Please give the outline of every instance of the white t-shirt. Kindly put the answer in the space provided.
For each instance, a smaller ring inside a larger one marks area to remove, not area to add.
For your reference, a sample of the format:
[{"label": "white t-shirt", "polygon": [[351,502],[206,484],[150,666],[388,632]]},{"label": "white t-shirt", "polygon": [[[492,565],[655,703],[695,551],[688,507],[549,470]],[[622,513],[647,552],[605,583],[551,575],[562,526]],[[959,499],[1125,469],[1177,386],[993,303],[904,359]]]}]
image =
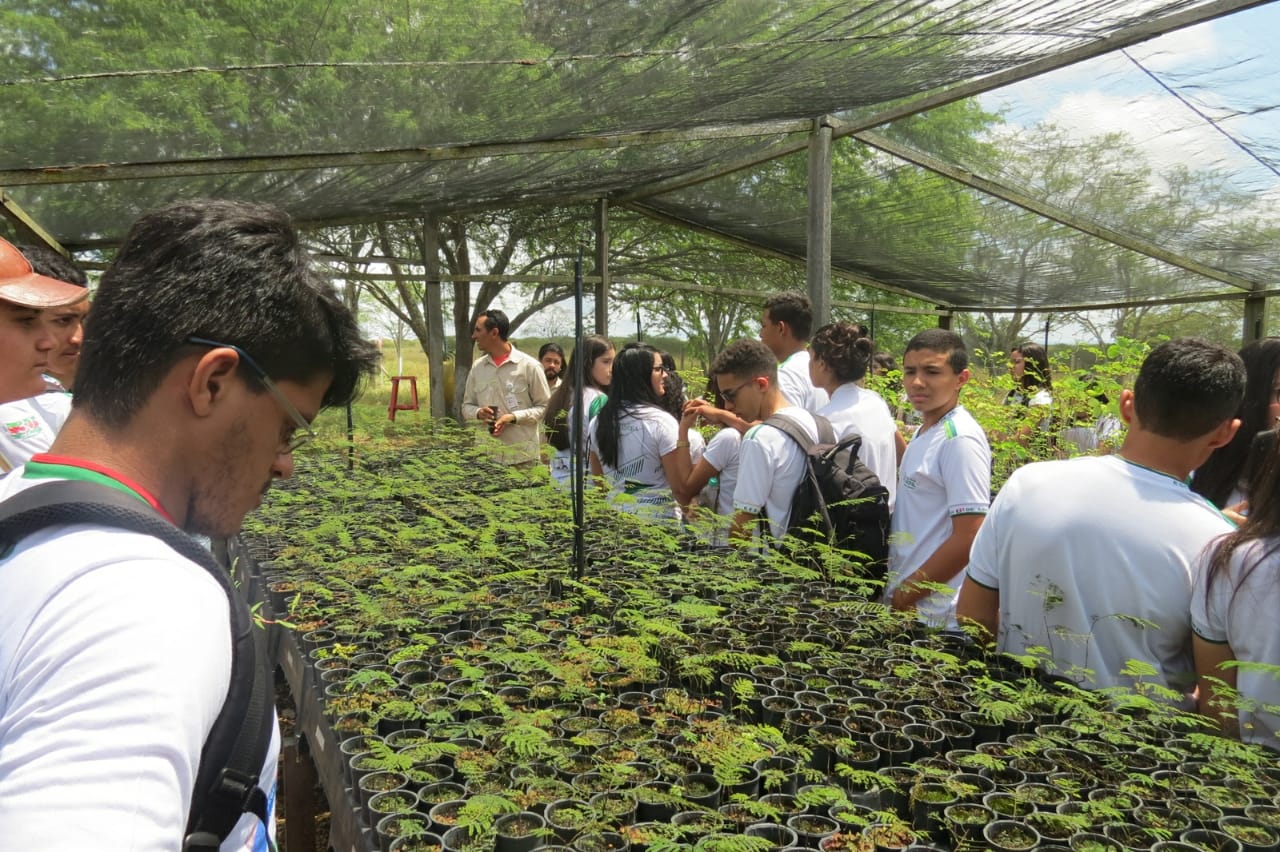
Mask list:
[{"label": "white t-shirt", "polygon": [[[1280,634],[1275,621],[1280,609],[1280,555],[1273,551],[1280,542],[1273,538],[1250,543],[1234,551],[1226,574],[1218,577],[1208,591],[1206,573],[1209,551],[1204,552],[1196,572],[1191,607],[1192,629],[1205,641],[1229,644],[1234,658],[1240,661],[1280,665]],[[1280,749],[1280,714],[1243,706],[1239,713],[1242,739]],[[1237,670],[1237,689],[1243,698],[1261,705],[1280,706],[1280,681],[1269,672],[1242,668]],[[1263,556],[1267,557],[1240,582],[1242,570]]]},{"label": "white t-shirt", "polygon": [[[76,525],[41,531],[22,541],[0,565],[0,598],[5,604],[0,634],[0,847],[17,849],[62,850],[175,850],[181,844],[202,747],[227,694],[232,655],[226,594],[208,573],[153,537],[120,530]],[[267,850],[264,828],[255,817],[245,815],[222,850]],[[275,785],[280,736],[276,729],[259,785],[269,792],[270,831],[274,833]],[[21,469],[0,481],[0,499],[47,480],[23,479]]]},{"label": "white t-shirt", "polygon": [[[573,432],[576,422],[575,406],[571,405],[566,411],[566,415],[570,440],[570,448],[555,451],[549,463],[551,477],[557,484],[564,485],[569,484],[571,477],[573,448],[576,443],[573,439]],[[589,430],[592,419],[596,416],[607,400],[606,393],[592,385],[586,388],[582,396],[587,410],[587,429]]]},{"label": "white t-shirt", "polygon": [[21,466],[35,454],[46,452],[69,415],[71,410],[71,395],[65,392],[51,391],[32,398],[15,401],[0,405],[0,456],[4,463],[0,463],[0,472]]},{"label": "white t-shirt", "polygon": [[[778,429],[759,422],[747,431],[741,440],[738,477],[733,496],[733,510],[767,515],[772,537],[782,539],[788,527],[794,495],[805,469],[805,454],[793,439]],[[800,424],[813,441],[817,441],[817,427],[812,414],[797,406],[787,406],[775,412]]]},{"label": "white t-shirt", "polygon": [[827,404],[817,413],[830,421],[837,438],[842,439],[854,433],[863,436],[858,457],[877,476],[888,491],[890,508],[894,504],[897,488],[896,426],[887,405],[879,395],[848,382],[837,388]]},{"label": "white t-shirt", "polygon": [[[1133,685],[1133,679],[1120,673],[1130,659],[1148,663],[1160,672],[1159,683],[1186,692],[1194,680],[1190,655],[1190,611],[1193,569],[1200,552],[1211,540],[1233,528],[1215,508],[1180,481],[1113,455],[1031,464],[1017,470],[1002,488],[974,542],[968,574],[975,583],[1000,591],[999,648],[1017,655],[1039,646],[1051,653],[1054,671],[1091,688]],[[1133,622],[1134,617],[1156,626]]]},{"label": "white t-shirt", "polygon": [[715,512],[721,515],[733,515],[733,498],[738,477],[739,465],[739,455],[742,435],[734,428],[723,428],[707,443],[702,458],[717,470],[718,492]]},{"label": "white t-shirt", "polygon": [[[985,514],[990,504],[990,450],[984,431],[962,406],[957,406],[929,429],[919,429],[908,444],[899,471],[899,481],[890,537],[889,574],[885,595],[886,602],[897,586],[923,564],[952,535],[951,519],[960,515]],[[935,591],[918,601],[916,608],[919,619],[934,626],[955,628],[955,600],[964,577],[962,570],[946,584],[954,589],[950,595]]]},{"label": "white t-shirt", "polygon": [[787,401],[812,413],[816,413],[830,401],[825,391],[813,385],[809,374],[810,352],[806,349],[794,353],[778,365],[778,384]]},{"label": "white t-shirt", "polygon": [[[675,451],[679,436],[679,424],[668,412],[654,406],[641,404],[625,408],[619,419],[618,463],[615,468],[600,461],[606,477],[613,486],[612,502],[622,510],[655,518],[676,520],[676,505],[662,463],[662,456]],[[590,423],[590,449],[599,456],[598,431],[600,421],[598,417]]]}]

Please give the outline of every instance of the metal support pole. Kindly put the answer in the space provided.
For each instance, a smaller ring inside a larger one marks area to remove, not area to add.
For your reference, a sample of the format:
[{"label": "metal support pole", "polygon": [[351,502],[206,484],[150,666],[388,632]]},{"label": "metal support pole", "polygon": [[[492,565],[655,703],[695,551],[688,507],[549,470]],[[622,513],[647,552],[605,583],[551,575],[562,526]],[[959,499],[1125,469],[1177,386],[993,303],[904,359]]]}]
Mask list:
[{"label": "metal support pole", "polygon": [[611,283],[609,263],[610,247],[609,208],[607,199],[597,200],[595,211],[595,260],[596,274],[601,278],[595,285],[595,334],[608,337],[608,295]]},{"label": "metal support pole", "polygon": [[1245,299],[1244,303],[1243,340],[1245,344],[1263,338],[1266,334],[1266,297],[1260,296],[1252,296]]},{"label": "metal support pole", "polygon": [[810,140],[808,164],[808,207],[807,274],[808,293],[812,308],[814,328],[820,327],[831,321],[831,274],[832,174],[832,129],[825,116],[816,120]]},{"label": "metal support pole", "polygon": [[576,580],[581,580],[585,572],[584,517],[585,484],[587,464],[586,439],[585,385],[586,365],[584,342],[584,290],[582,272],[582,251],[580,247],[574,267],[575,339],[574,358],[575,369],[572,379],[574,383],[572,409],[573,421],[570,425],[570,444],[572,452],[571,478],[574,522],[574,575]]},{"label": "metal support pole", "polygon": [[428,337],[427,346],[429,377],[429,403],[430,413],[433,418],[445,416],[444,333],[444,319],[440,277],[441,269],[439,247],[439,218],[433,214],[428,214],[422,226],[426,286],[425,305]]}]

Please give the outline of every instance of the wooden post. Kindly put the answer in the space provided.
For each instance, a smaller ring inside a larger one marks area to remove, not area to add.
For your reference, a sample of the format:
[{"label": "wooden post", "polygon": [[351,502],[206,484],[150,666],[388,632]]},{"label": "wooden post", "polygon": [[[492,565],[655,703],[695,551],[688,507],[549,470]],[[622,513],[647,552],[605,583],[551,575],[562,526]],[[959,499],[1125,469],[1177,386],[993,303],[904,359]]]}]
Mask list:
[{"label": "wooden post", "polygon": [[434,214],[427,214],[423,226],[423,238],[426,284],[425,305],[428,336],[427,349],[429,368],[429,409],[432,418],[445,416],[444,322],[440,275],[441,271],[439,251],[439,218]]},{"label": "wooden post", "polygon": [[609,265],[610,243],[608,200],[603,198],[596,201],[594,226],[595,236],[595,260],[596,274],[601,278],[595,285],[595,333],[608,337],[608,297],[610,286],[610,276]]},{"label": "wooden post", "polygon": [[831,310],[831,275],[832,171],[832,129],[825,116],[816,120],[809,144],[808,175],[807,282],[815,329],[829,322]]},{"label": "wooden post", "polygon": [[315,850],[315,825],[314,788],[317,783],[317,773],[303,738],[294,736],[285,739],[282,745],[282,784],[284,797],[285,835],[285,849]]},{"label": "wooden post", "polygon": [[1266,307],[1267,301],[1266,297],[1252,296],[1245,299],[1244,306],[1244,315],[1242,341],[1244,344],[1261,339],[1266,336]]},{"label": "wooden post", "polygon": [[[953,315],[949,313],[938,314],[938,328],[946,330],[952,330],[952,323]],[[938,310],[946,310],[945,306],[938,306]]]}]

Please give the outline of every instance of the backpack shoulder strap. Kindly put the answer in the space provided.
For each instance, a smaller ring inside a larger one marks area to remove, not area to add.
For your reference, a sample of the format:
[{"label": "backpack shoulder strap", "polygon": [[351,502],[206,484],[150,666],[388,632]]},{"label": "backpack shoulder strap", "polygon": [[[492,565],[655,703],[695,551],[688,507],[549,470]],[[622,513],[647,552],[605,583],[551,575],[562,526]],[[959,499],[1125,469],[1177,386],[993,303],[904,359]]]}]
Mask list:
[{"label": "backpack shoulder strap", "polygon": [[206,549],[134,496],[101,484],[77,481],[57,481],[31,487],[0,503],[0,554],[8,551],[22,539],[42,529],[57,525],[87,523],[118,528],[158,538],[184,557],[205,569],[220,585],[229,603],[233,655],[231,679],[226,700],[206,739],[193,792],[184,850],[216,850],[246,811],[267,821],[267,799],[257,785],[272,733],[272,698],[267,678],[268,669],[255,637],[252,617],[245,602],[234,587],[229,576]]},{"label": "backpack shoulder strap", "polygon": [[816,444],[831,444],[835,443],[834,431],[828,419],[820,415],[813,415],[818,430],[818,441],[814,442],[808,435],[805,429],[796,421],[784,415],[774,414],[763,422],[783,432],[796,442],[807,455]]}]

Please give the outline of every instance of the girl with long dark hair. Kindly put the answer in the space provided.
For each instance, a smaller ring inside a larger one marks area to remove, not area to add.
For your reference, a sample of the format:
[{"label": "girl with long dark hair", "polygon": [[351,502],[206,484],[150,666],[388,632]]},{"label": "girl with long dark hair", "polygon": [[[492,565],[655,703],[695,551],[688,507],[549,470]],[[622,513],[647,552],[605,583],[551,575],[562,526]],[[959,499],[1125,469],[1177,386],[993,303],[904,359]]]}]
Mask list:
[{"label": "girl with long dark hair", "polygon": [[1193,474],[1191,488],[1221,509],[1243,510],[1242,502],[1248,498],[1245,480],[1251,444],[1259,433],[1276,427],[1280,418],[1280,338],[1270,337],[1248,343],[1238,352],[1246,367],[1246,392],[1236,416],[1242,421],[1232,441],[1216,450]]},{"label": "girl with long dark hair", "polygon": [[1015,386],[1005,399],[1005,405],[1047,406],[1052,403],[1052,384],[1048,357],[1044,346],[1031,342],[1024,342],[1010,350],[1010,375],[1015,379]]},{"label": "girl with long dark hair", "polygon": [[696,418],[696,411],[678,422],[662,408],[661,399],[665,392],[666,369],[657,350],[645,344],[628,344],[615,358],[608,398],[589,429],[591,469],[594,474],[606,477],[612,487],[615,505],[622,509],[656,519],[675,521],[677,517],[677,494],[673,493],[672,482],[680,489],[689,477],[691,462],[687,433]]},{"label": "girl with long dark hair", "polygon": [[579,353],[576,349],[570,358],[568,369],[561,377],[562,381],[550,397],[546,419],[548,426],[548,441],[556,451],[550,462],[550,474],[558,484],[568,484],[571,474],[571,460],[577,443],[572,433],[576,423],[575,414],[578,405],[585,411],[587,424],[597,415],[607,399],[606,393],[611,380],[613,363],[615,356],[614,349],[608,338],[593,334],[584,336],[582,350],[584,360],[584,387],[580,393],[574,393]]},{"label": "girl with long dark hair", "polygon": [[1217,722],[1224,733],[1280,749],[1280,684],[1273,672],[1247,666],[1239,668],[1224,665],[1236,661],[1280,667],[1280,632],[1273,621],[1280,610],[1280,443],[1269,441],[1248,516],[1237,530],[1222,538],[1206,554],[1195,580],[1191,610],[1195,665],[1199,681],[1198,703],[1200,712]]}]

